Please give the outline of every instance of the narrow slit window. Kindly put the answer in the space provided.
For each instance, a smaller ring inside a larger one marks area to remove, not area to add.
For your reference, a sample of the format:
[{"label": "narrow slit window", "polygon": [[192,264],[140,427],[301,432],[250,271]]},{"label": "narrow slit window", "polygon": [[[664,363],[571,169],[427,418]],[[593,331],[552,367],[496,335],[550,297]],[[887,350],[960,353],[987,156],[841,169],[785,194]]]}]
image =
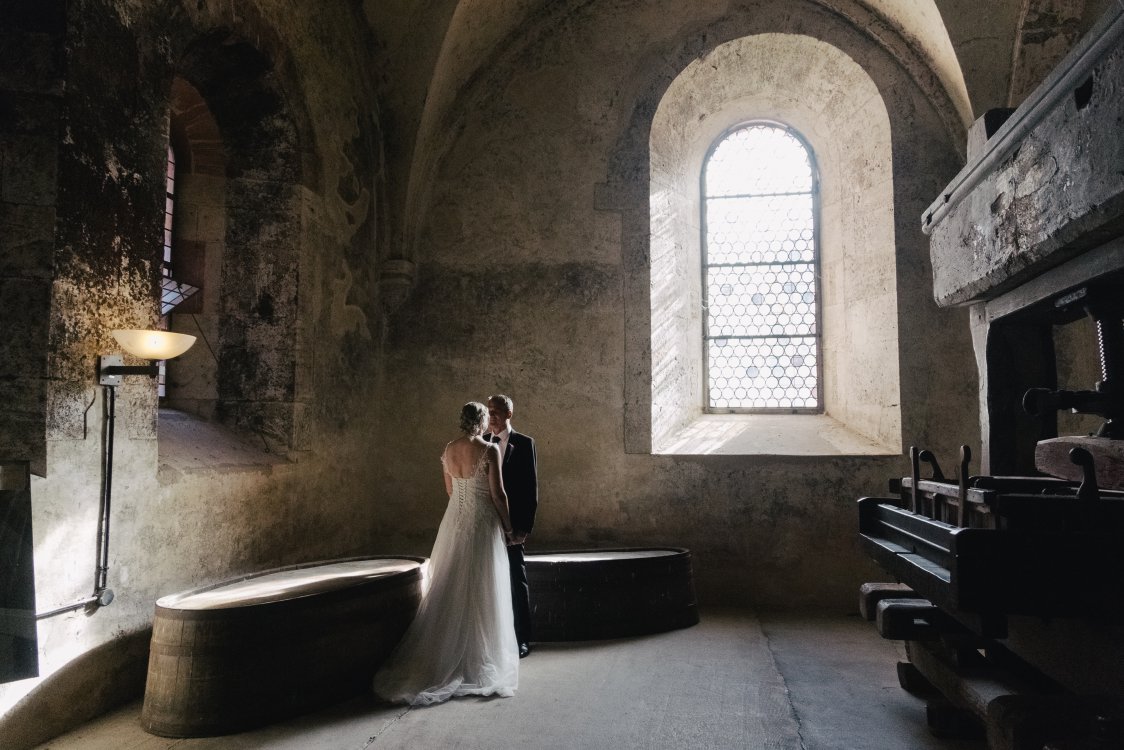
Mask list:
[{"label": "narrow slit window", "polygon": [[[169,316],[176,306],[192,295],[199,291],[198,287],[178,281],[174,277],[173,252],[173,228],[175,201],[176,167],[175,153],[170,144],[167,151],[165,203],[161,265],[160,303],[161,315],[160,328],[167,330],[170,325]],[[157,381],[159,397],[165,397],[167,380],[166,361],[159,361]]]},{"label": "narrow slit window", "polygon": [[812,154],[801,138],[789,128],[771,123],[750,123],[725,134],[712,149],[703,169],[703,336],[705,371],[705,409],[710,412],[755,412],[822,413],[818,248],[817,243],[817,180]]},{"label": "narrow slit window", "polygon": [[174,277],[173,250],[173,225],[175,201],[175,176],[176,166],[174,150],[169,146],[167,154],[165,205],[161,270],[161,315],[166,316],[178,305],[192,295],[199,291],[198,287],[178,281]]},{"label": "narrow slit window", "polygon": [[[176,285],[172,277],[172,233],[174,213],[175,178],[175,156],[173,148],[169,145],[167,150],[165,204],[161,269],[161,328],[166,330],[169,326],[168,315],[174,305],[169,305],[168,293],[170,288],[174,289]],[[166,396],[166,384],[167,378],[166,361],[162,360],[158,362],[158,374],[157,379],[158,395],[161,399]]]}]

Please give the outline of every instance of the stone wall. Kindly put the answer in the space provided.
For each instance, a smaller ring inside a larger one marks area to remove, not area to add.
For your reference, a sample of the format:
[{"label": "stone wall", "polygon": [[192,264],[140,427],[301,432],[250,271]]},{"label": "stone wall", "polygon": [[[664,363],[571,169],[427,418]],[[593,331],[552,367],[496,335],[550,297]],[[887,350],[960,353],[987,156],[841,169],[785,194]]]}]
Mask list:
[{"label": "stone wall", "polygon": [[[33,290],[19,329],[28,347],[0,358],[14,405],[0,417],[18,428],[44,470],[32,488],[40,611],[89,594],[98,514],[104,395],[94,382],[93,358],[116,350],[109,329],[153,324],[169,100],[176,75],[196,88],[214,116],[224,153],[224,171],[185,176],[181,240],[206,244],[204,305],[197,322],[173,315],[172,326],[187,332],[199,321],[215,352],[196,350],[169,370],[182,407],[213,422],[160,419],[153,383],[131,377],[120,389],[109,582],[118,599],[93,615],[70,613],[40,623],[43,679],[0,687],[0,745],[19,747],[138,693],[143,676],[144,634],[158,596],[279,564],[365,553],[428,553],[445,503],[438,458],[463,402],[504,390],[516,400],[514,424],[539,439],[542,503],[532,549],[677,544],[693,549],[703,602],[851,610],[859,582],[880,575],[857,550],[855,500],[907,470],[901,458],[650,455],[650,426],[633,423],[630,407],[650,415],[650,141],[652,118],[668,86],[689,64],[725,42],[761,33],[802,34],[839,49],[871,78],[885,104],[890,127],[902,436],[948,457],[975,430],[974,375],[963,312],[937,312],[930,301],[931,275],[917,216],[960,164],[956,109],[903,37],[847,18],[870,18],[860,2],[837,14],[817,2],[653,2],[506,4],[518,22],[471,38],[476,3],[431,3],[436,30],[414,23],[371,41],[361,19],[390,22],[407,14],[391,4],[193,1],[53,0],[5,32],[43,60],[0,81],[21,109],[0,109],[4,165],[0,194],[3,247],[31,248],[19,264],[4,258],[0,281]],[[58,134],[19,154],[41,154],[34,190],[25,190],[10,146],[54,121]],[[416,261],[414,290],[388,322],[383,310],[404,293]],[[442,40],[446,22],[465,34]]]},{"label": "stone wall", "polygon": [[[960,442],[975,442],[975,377],[964,313],[938,311],[932,303],[926,239],[918,229],[920,212],[958,167],[960,156],[927,94],[876,40],[812,3],[726,5],[626,2],[543,12],[527,23],[487,72],[463,88],[442,133],[445,145],[417,239],[418,281],[412,297],[392,320],[387,337],[387,392],[381,419],[403,421],[402,432],[379,445],[375,460],[396,522],[381,535],[386,551],[425,552],[444,506],[436,458],[454,433],[459,404],[501,390],[515,398],[514,426],[538,438],[542,497],[532,549],[678,544],[692,548],[703,601],[793,607],[853,608],[856,587],[866,576],[879,576],[857,549],[855,499],[884,491],[886,478],[907,472],[901,458],[790,458],[763,456],[652,456],[642,438],[652,428],[629,419],[630,408],[645,414],[656,369],[650,350],[650,131],[652,119],[668,85],[689,63],[726,41],[757,33],[801,33],[842,49],[875,83],[888,109],[894,192],[892,205],[903,441],[933,448],[948,464]],[[877,378],[880,363],[865,364]]]},{"label": "stone wall", "polygon": [[48,377],[48,326],[51,302],[51,279],[54,272],[54,233],[58,195],[58,149],[62,126],[62,49],[65,20],[60,3],[11,2],[0,9],[0,48],[5,51],[0,69],[0,319],[4,320],[0,342],[0,456],[32,461],[32,471],[41,475],[46,472]]},{"label": "stone wall", "polygon": [[[115,601],[94,613],[70,612],[39,622],[41,678],[0,686],[0,746],[27,747],[122,700],[136,699],[143,687],[146,634],[158,596],[274,566],[370,552],[379,497],[365,452],[378,425],[367,406],[379,391],[382,308],[375,281],[387,218],[377,208],[384,178],[377,96],[365,73],[370,67],[366,28],[345,3],[322,7],[271,0],[250,3],[81,0],[35,3],[2,30],[5,54],[0,81],[0,217],[4,246],[0,267],[5,343],[0,355],[4,407],[0,411],[3,453],[35,460],[39,475],[32,487],[38,611],[80,600],[93,590],[102,465],[105,396],[94,374],[96,355],[120,352],[109,330],[156,325],[166,151],[173,80],[177,75],[196,88],[213,114],[226,159],[222,170],[200,150],[184,176],[179,239],[222,261],[206,268],[202,322],[214,354],[200,341],[190,356],[211,359],[204,383],[183,383],[180,395],[196,414],[196,427],[179,418],[161,423],[154,380],[129,376],[118,390],[108,582]],[[173,314],[172,326],[198,335],[190,316]],[[14,67],[8,49],[23,49],[24,65]],[[182,364],[181,375],[202,371],[189,359]],[[191,436],[202,434],[223,436],[201,444]]]}]

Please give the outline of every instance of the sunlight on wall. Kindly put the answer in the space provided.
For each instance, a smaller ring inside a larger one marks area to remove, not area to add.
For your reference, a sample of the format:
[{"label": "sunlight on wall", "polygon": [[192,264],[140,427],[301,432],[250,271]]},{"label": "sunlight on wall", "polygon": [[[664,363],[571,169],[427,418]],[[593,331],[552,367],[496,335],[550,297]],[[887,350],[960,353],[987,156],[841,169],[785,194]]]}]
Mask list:
[{"label": "sunlight on wall", "polygon": [[[860,66],[837,48],[802,35],[763,34],[730,41],[687,67],[668,88],[654,117],[651,135],[651,259],[652,443],[654,452],[697,452],[697,447],[679,451],[680,435],[703,416],[701,346],[700,173],[708,148],[726,129],[751,119],[768,119],[791,125],[807,139],[819,166],[821,178],[821,218],[820,237],[825,410],[833,425],[855,433],[855,440],[827,442],[877,446],[873,452],[898,453],[902,444],[898,368],[896,264],[889,117],[875,84]],[[812,442],[823,436],[824,421],[792,416],[792,430],[806,430]]]}]

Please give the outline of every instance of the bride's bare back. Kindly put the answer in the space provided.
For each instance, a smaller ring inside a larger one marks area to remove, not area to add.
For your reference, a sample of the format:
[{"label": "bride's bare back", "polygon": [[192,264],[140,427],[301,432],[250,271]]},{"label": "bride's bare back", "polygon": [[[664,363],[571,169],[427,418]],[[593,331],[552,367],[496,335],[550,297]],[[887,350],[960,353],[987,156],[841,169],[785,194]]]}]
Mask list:
[{"label": "bride's bare back", "polygon": [[498,448],[478,436],[466,437],[451,441],[446,447],[444,454],[444,461],[445,471],[453,477],[460,478],[471,478],[486,452],[491,450],[493,455],[489,456],[489,464],[498,461]]},{"label": "bride's bare back", "polygon": [[486,469],[491,499],[500,518],[502,527],[506,533],[511,531],[511,525],[507,497],[503,487],[500,460],[499,446],[485,441],[480,436],[464,436],[447,444],[443,456],[445,486],[447,494],[452,495],[452,478],[471,479],[482,462],[486,462]]}]

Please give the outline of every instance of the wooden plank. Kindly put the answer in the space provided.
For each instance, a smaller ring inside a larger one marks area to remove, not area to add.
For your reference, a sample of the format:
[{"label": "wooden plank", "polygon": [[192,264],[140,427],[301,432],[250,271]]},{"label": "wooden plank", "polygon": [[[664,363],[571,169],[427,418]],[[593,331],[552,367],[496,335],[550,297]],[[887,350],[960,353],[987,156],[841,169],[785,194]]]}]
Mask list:
[{"label": "wooden plank", "polygon": [[981,669],[973,670],[974,674],[970,677],[959,673],[955,668],[938,655],[938,649],[922,643],[909,643],[909,659],[924,676],[953,703],[970,711],[982,720],[986,718],[988,705],[998,697],[1019,692],[1021,685],[1000,670],[985,671]]},{"label": "wooden plank", "polygon": [[877,563],[891,574],[912,588],[920,595],[937,603],[950,603],[947,578],[947,573],[923,558],[913,554],[890,542],[865,535],[859,535],[865,550]]},{"label": "wooden plank", "polygon": [[1079,500],[1075,497],[1030,495],[1005,495],[995,499],[993,506],[995,513],[1003,519],[1005,528],[1038,528],[1049,531],[1067,530],[1077,532],[1082,531],[1119,536],[1124,529],[1124,499],[1116,498],[1093,500]]},{"label": "wooden plank", "polygon": [[875,512],[875,518],[879,521],[900,530],[921,541],[944,550],[948,551],[948,534],[956,528],[949,524],[924,517],[896,507],[884,505],[879,505]]},{"label": "wooden plank", "polygon": [[860,533],[897,544],[915,553],[922,554],[947,565],[950,561],[948,534],[956,528],[946,523],[936,521],[872,498],[864,498],[860,503]]},{"label": "wooden plank", "polygon": [[885,599],[878,604],[876,615],[877,630],[883,638],[894,640],[932,640],[948,634],[962,634],[967,632],[964,626],[926,599],[911,598],[909,599]]},{"label": "wooden plank", "polygon": [[948,480],[942,481],[923,479],[918,481],[918,487],[919,491],[929,494],[955,498],[958,495],[959,489],[957,484]]},{"label": "wooden plank", "polygon": [[1070,461],[1069,452],[1074,448],[1080,447],[1088,451],[1093,457],[1097,483],[1099,487],[1118,490],[1124,489],[1124,441],[1109,438],[1093,436],[1068,436],[1038,441],[1035,450],[1035,465],[1038,470],[1049,475],[1073,481],[1082,481],[1082,468]]},{"label": "wooden plank", "polygon": [[991,637],[1007,637],[1007,621],[1001,610],[992,609],[968,611],[959,603],[958,590],[952,584],[950,571],[891,542],[864,534],[860,534],[860,541],[865,552],[889,573],[911,587],[918,594],[944,609],[949,614],[974,632]]},{"label": "wooden plank", "polygon": [[1085,747],[1083,740],[1094,717],[1112,710],[1103,698],[1058,693],[1045,685],[1036,685],[991,659],[981,657],[969,666],[958,667],[949,661],[938,643],[914,641],[906,644],[910,661],[922,676],[954,705],[970,712],[985,724],[989,749],[1016,750],[1020,748],[1041,748],[1059,741],[1067,747]]},{"label": "wooden plank", "polygon": [[878,604],[885,599],[911,599],[922,598],[914,590],[904,583],[866,582],[860,588],[859,604],[860,614],[868,621],[874,621],[876,617]]},{"label": "wooden plank", "polygon": [[904,554],[899,556],[903,561],[913,566],[945,584],[951,583],[951,574],[949,569],[930,559],[921,555],[915,554]]}]

